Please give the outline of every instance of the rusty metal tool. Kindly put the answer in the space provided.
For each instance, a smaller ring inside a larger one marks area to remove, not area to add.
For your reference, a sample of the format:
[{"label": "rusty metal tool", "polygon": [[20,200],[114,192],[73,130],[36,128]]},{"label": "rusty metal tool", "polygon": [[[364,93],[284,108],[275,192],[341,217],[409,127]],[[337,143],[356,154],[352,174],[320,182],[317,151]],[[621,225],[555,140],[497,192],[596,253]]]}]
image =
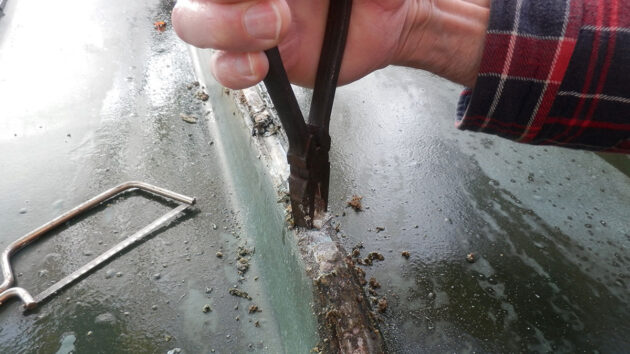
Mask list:
[{"label": "rusty metal tool", "polygon": [[[54,295],[86,274],[102,264],[117,254],[151,234],[165,224],[175,219],[186,209],[195,204],[195,198],[186,196],[142,182],[129,181],[112,188],[83,203],[51,221],[43,225],[10,244],[0,255],[0,265],[2,269],[3,281],[0,285],[0,304],[13,297],[17,297],[22,300],[24,309],[29,310],[35,308],[38,304]],[[182,203],[178,206],[127,238],[78,269],[65,277],[34,297],[25,289],[21,287],[10,287],[16,282],[10,262],[10,257],[23,248],[41,237],[48,232],[85,212],[122,193],[134,189],[139,189]]]},{"label": "rusty metal tool", "polygon": [[326,28],[316,76],[308,123],[304,119],[286,73],[278,48],[273,48],[265,52],[269,61],[269,72],[264,82],[287,136],[289,145],[287,159],[290,166],[289,188],[293,217],[296,225],[310,228],[317,213],[325,213],[328,203],[330,165],[328,156],[331,143],[329,132],[330,116],[349,27],[352,4],[352,0],[330,0]]}]

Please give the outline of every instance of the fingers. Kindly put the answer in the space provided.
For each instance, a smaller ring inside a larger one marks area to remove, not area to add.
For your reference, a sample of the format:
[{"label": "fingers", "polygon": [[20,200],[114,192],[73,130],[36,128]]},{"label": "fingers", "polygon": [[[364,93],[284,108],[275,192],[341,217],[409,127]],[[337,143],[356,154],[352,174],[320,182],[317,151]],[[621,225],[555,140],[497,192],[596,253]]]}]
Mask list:
[{"label": "fingers", "polygon": [[490,0],[463,0],[463,1],[471,3],[484,8],[490,8]]},{"label": "fingers", "polygon": [[218,52],[214,54],[211,64],[211,71],[219,83],[231,89],[240,89],[252,86],[263,80],[268,71],[268,60],[263,52],[238,53],[230,52]]},{"label": "fingers", "polygon": [[279,40],[288,30],[291,20],[290,9],[284,0],[180,0],[173,11],[172,22],[176,32],[183,40],[195,46],[203,48],[211,48],[239,52],[251,52],[260,51],[276,46]]}]

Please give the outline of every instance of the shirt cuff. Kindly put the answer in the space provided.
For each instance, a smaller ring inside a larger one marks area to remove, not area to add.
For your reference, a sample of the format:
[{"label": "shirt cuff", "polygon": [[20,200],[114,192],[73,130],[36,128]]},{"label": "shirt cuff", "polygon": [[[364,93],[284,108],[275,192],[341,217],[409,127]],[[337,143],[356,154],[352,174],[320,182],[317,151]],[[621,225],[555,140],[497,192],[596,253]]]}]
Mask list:
[{"label": "shirt cuff", "polygon": [[[505,0],[492,2],[484,51],[475,87],[462,91],[457,110],[456,128],[497,135],[517,142],[540,145],[551,145],[588,150],[630,153],[630,123],[627,119],[630,98],[627,83],[630,78],[630,71],[625,66],[630,58],[628,47],[630,36],[621,31],[605,45],[596,45],[595,38],[609,38],[609,29],[596,27],[589,8],[593,3],[582,0],[559,0],[551,2]],[[624,18],[623,29],[630,29],[630,17]],[[606,65],[601,64],[598,58],[609,58]],[[599,84],[587,84],[596,79]]]}]

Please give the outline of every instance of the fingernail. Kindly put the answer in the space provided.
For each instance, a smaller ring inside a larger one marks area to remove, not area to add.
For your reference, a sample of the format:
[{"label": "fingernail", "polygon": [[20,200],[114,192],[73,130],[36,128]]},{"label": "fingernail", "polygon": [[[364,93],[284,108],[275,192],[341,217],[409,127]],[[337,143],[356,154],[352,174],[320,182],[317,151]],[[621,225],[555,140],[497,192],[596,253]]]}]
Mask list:
[{"label": "fingernail", "polygon": [[269,1],[265,1],[265,2],[257,4],[246,10],[244,17],[244,25],[250,36],[259,39],[277,39],[281,28],[281,20],[278,10],[274,4]]},{"label": "fingernail", "polygon": [[249,77],[254,75],[252,61],[250,54],[246,54],[245,56],[240,56],[235,59],[233,64],[236,71],[241,77]]}]

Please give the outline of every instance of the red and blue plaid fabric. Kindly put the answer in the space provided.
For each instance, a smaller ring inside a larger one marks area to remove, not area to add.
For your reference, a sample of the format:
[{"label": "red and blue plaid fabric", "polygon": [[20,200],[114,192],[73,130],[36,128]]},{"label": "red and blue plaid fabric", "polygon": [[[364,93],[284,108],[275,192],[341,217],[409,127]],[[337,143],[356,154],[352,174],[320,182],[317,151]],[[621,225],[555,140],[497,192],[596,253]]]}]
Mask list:
[{"label": "red and blue plaid fabric", "polygon": [[490,133],[523,143],[560,146],[592,150],[630,153],[630,0],[492,0],[489,26],[486,37],[486,45],[475,90],[465,90],[459,101],[457,128]]}]

